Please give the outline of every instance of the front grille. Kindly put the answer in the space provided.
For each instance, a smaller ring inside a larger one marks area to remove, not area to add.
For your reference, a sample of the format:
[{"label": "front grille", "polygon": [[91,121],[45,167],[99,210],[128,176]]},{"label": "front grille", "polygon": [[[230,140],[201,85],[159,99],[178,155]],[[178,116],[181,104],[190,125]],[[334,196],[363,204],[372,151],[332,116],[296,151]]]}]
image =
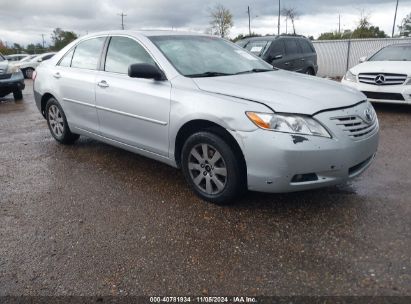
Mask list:
[{"label": "front grille", "polygon": [[10,74],[2,74],[4,75],[0,74],[0,80],[6,79],[10,79],[12,75]]},{"label": "front grille", "polygon": [[335,122],[337,126],[345,132],[351,138],[356,141],[364,139],[369,137],[375,134],[378,130],[378,121],[377,116],[374,110],[372,108],[371,120],[368,122],[364,119],[357,115],[343,116],[331,118],[331,120]]},{"label": "front grille", "polygon": [[364,74],[359,74],[359,82],[368,84],[381,86],[394,85],[401,85],[405,83],[407,79],[407,75],[402,74],[380,73],[362,73]]},{"label": "front grille", "polygon": [[405,100],[402,94],[398,93],[391,93],[373,92],[363,91],[363,92],[369,99],[382,100],[398,100],[403,101]]}]

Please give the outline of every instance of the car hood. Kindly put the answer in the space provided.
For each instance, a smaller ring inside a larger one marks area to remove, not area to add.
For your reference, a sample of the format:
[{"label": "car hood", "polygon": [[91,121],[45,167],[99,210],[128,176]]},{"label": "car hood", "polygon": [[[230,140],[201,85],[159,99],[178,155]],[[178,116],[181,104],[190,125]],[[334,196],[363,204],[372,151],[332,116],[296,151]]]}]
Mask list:
[{"label": "car hood", "polygon": [[244,99],[261,103],[266,105],[276,112],[303,114],[311,115],[324,110],[332,109],[351,106],[366,99],[365,95],[354,89],[342,85],[333,81],[285,71],[279,69],[278,71],[207,78],[194,78],[193,80],[201,90],[213,93]]},{"label": "car hood", "polygon": [[353,74],[357,75],[361,73],[384,73],[405,74],[411,76],[411,61],[367,61],[352,68],[351,71]]}]

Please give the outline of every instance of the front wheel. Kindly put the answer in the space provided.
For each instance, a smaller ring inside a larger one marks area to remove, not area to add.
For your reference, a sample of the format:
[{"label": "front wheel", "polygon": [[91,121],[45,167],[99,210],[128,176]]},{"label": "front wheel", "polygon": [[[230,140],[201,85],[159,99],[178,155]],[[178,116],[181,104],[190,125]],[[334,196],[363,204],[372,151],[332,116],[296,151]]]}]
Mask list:
[{"label": "front wheel", "polygon": [[208,132],[201,132],[191,135],[187,140],[182,151],[182,168],[185,178],[190,186],[199,197],[207,201],[217,204],[224,204],[229,203],[245,190],[244,179],[244,173],[241,166],[242,162],[238,155],[236,155],[235,151],[226,141],[216,134]]},{"label": "front wheel", "polygon": [[15,101],[18,101],[23,99],[23,95],[21,90],[17,90],[13,91],[13,96]]},{"label": "front wheel", "polygon": [[57,100],[53,98],[50,98],[47,103],[46,108],[46,117],[50,132],[55,139],[59,142],[63,144],[71,144],[75,142],[80,136],[71,132],[68,125],[64,112]]}]

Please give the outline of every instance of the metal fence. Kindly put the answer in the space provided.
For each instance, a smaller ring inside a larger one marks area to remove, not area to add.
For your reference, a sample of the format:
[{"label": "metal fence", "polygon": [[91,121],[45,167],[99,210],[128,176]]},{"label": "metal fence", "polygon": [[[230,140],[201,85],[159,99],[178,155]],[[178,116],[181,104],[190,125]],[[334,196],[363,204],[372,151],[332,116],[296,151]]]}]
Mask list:
[{"label": "metal fence", "polygon": [[361,57],[367,56],[367,57],[373,54],[383,47],[393,44],[404,43],[411,43],[411,39],[399,38],[387,39],[363,39],[341,40],[315,41],[313,43],[318,55],[318,63],[319,67],[318,76],[323,77],[342,77],[346,73],[347,69],[352,67],[358,64]]}]

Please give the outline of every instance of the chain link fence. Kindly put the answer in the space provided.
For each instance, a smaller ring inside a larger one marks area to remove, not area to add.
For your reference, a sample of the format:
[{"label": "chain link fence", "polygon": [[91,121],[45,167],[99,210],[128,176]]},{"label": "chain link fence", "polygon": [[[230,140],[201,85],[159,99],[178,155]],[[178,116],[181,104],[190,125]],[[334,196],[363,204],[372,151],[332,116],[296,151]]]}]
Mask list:
[{"label": "chain link fence", "polygon": [[341,40],[313,41],[318,57],[318,63],[319,67],[318,76],[323,77],[333,77],[331,78],[343,77],[348,69],[358,64],[361,57],[372,55],[380,49],[389,45],[403,43],[411,43],[411,38],[387,38],[385,39],[363,39]]}]

